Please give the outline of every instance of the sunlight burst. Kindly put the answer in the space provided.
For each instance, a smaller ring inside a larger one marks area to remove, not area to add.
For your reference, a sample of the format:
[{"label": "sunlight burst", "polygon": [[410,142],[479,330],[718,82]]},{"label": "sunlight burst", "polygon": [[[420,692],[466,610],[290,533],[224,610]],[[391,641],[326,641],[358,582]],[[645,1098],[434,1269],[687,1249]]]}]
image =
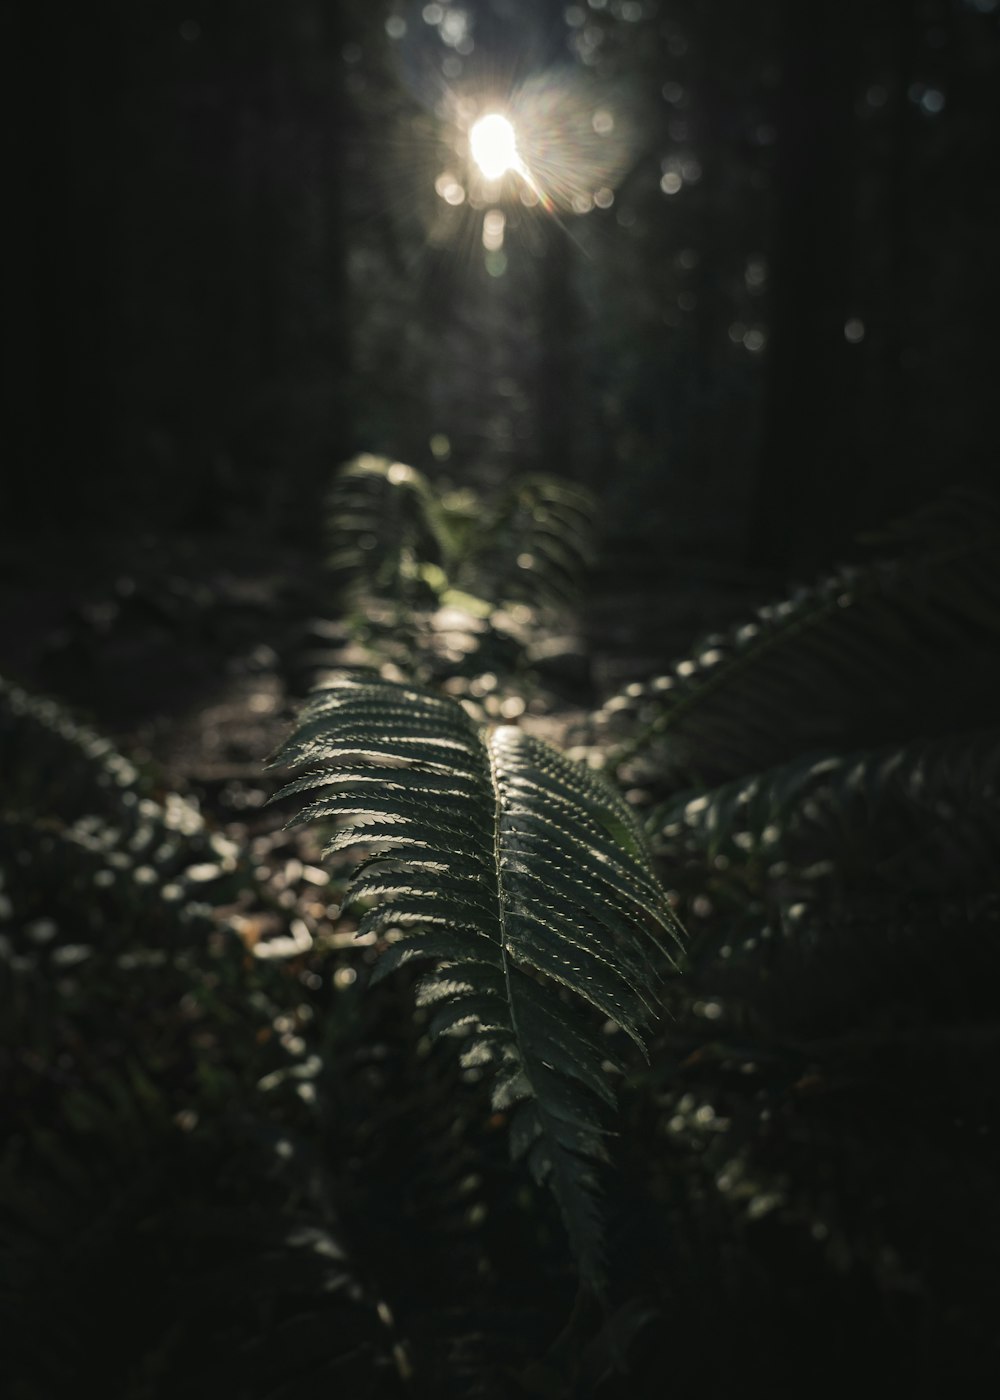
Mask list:
[{"label": "sunlight burst", "polygon": [[470,148],[473,159],[487,180],[493,181],[498,180],[509,171],[520,171],[522,164],[518,151],[515,129],[508,119],[499,113],[491,113],[478,120],[473,126],[469,135]]}]

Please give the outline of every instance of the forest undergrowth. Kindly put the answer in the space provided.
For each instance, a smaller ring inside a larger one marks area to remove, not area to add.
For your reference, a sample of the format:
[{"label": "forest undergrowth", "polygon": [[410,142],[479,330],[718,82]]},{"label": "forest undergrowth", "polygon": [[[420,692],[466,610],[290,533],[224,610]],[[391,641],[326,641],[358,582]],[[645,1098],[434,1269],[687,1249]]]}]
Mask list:
[{"label": "forest undergrowth", "polygon": [[[364,456],[338,475],[328,505],[328,567],[299,575],[125,576],[70,615],[0,689],[0,959],[8,1104],[0,1165],[0,1310],[14,1398],[40,1400],[90,1388],[119,1397],[371,1395],[599,1397],[731,1393],[751,1376],[824,1394],[860,1377],[926,1394],[998,1371],[992,1260],[1000,1240],[997,1200],[998,902],[996,885],[1000,511],[987,497],[958,492],[863,545],[852,564],[768,602],[716,593],[710,631],[671,664],[667,623],[650,614],[638,650],[661,664],[614,693],[593,686],[626,665],[610,627],[595,659],[585,625],[595,508],[576,487],[534,476],[486,498],[431,482],[402,464]],[[294,725],[316,804],[311,825],[284,829],[294,810],[263,763]],[[179,696],[152,722],[110,679],[138,674]],[[114,744],[79,716],[105,693]],[[186,654],[191,689],[169,659]],[[292,717],[317,683],[313,712]]]}]

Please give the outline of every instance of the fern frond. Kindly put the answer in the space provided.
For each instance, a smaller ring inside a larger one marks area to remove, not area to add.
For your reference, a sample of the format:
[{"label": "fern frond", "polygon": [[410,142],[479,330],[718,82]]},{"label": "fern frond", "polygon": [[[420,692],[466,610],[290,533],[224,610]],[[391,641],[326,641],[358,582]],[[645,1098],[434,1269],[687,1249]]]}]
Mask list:
[{"label": "fern frond", "polygon": [[[775,765],[805,750],[871,746],[928,733],[942,733],[960,724],[986,722],[983,675],[1000,682],[996,658],[1000,627],[1000,511],[994,501],[957,495],[950,504],[897,530],[898,557],[844,568],[774,604],[761,608],[746,624],[708,638],[667,675],[630,687],[607,703],[601,715],[627,737],[611,761],[621,764],[648,750],[660,773],[673,788],[689,780],[712,784]],[[965,682],[975,671],[976,687]]]},{"label": "fern frond", "polygon": [[541,474],[528,474],[514,481],[501,497],[494,511],[487,515],[474,553],[462,563],[458,574],[459,584],[501,604],[518,602],[560,610],[576,606],[584,580],[595,558],[594,527],[598,507],[588,491],[560,478]]},{"label": "fern frond", "polygon": [[445,602],[464,596],[486,600],[493,606],[516,602],[561,609],[574,604],[594,554],[593,535],[596,504],[587,491],[559,478],[536,473],[519,477],[491,503],[469,488],[441,492],[416,468],[364,453],[341,467],[328,498],[330,552],[328,561],[357,595],[413,601],[422,587],[429,603],[435,596]]},{"label": "fern frond", "polygon": [[158,910],[157,925],[173,907],[166,924],[182,923],[188,906],[227,902],[251,877],[236,843],[208,826],[194,801],[172,791],[154,798],[155,782],[107,739],[80,721],[60,703],[32,694],[0,677],[0,763],[5,779],[0,801],[0,841],[0,871],[29,898],[66,909],[75,901],[81,918],[101,928],[104,899],[115,915],[106,922],[129,928],[137,910]]},{"label": "fern frond", "polygon": [[603,1065],[616,1058],[587,1015],[595,1012],[643,1046],[643,1031],[656,1010],[658,984],[679,932],[664,895],[648,867],[644,837],[627,805],[602,779],[545,744],[510,727],[481,731],[455,701],[394,683],[348,675],[314,696],[276,762],[317,765],[279,793],[306,799],[299,818],[342,822],[327,851],[366,846],[374,853],[354,874],[347,899],[370,901],[358,933],[404,933],[383,952],[375,978],[412,962],[430,960],[436,965],[417,985],[417,1003],[429,1012],[431,1036],[460,1036],[465,1066],[492,1070],[494,1110],[510,1114],[512,1153],[526,1158],[534,1177],[551,1185],[584,1277],[598,1286],[603,1268],[595,1163],[605,1160],[601,1106],[615,1102]]},{"label": "fern frond", "polygon": [[834,876],[841,882],[860,875],[910,889],[947,888],[992,881],[1000,835],[1000,732],[995,729],[911,745],[845,755],[810,756],[691,798],[679,797],[657,808],[646,821],[657,853],[673,861],[726,862],[726,866],[759,863],[782,874]]},{"label": "fern frond", "polygon": [[[49,815],[57,813],[76,816],[89,811],[120,821],[129,812],[134,823],[150,785],[133,762],[117,750],[109,740],[75,718],[70,711],[56,701],[33,694],[0,676],[0,755],[6,780],[0,801],[5,809]],[[194,827],[201,828],[201,819],[190,804],[185,804],[183,824],[186,835]]]},{"label": "fern frond", "polygon": [[439,568],[446,563],[447,538],[436,496],[426,476],[408,465],[366,453],[349,460],[338,472],[327,500],[329,553],[327,562],[353,593],[410,602],[424,595],[430,601],[434,597],[420,571],[428,565]]}]

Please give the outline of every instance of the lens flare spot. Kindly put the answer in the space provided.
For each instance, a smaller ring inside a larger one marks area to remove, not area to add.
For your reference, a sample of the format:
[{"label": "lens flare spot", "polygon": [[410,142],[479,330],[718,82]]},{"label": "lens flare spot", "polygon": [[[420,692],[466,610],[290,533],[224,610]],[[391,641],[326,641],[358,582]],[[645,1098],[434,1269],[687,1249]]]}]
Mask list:
[{"label": "lens flare spot", "polygon": [[489,252],[499,251],[503,247],[505,228],[505,217],[502,211],[498,209],[491,209],[486,214],[484,219],[482,236],[484,248]]}]

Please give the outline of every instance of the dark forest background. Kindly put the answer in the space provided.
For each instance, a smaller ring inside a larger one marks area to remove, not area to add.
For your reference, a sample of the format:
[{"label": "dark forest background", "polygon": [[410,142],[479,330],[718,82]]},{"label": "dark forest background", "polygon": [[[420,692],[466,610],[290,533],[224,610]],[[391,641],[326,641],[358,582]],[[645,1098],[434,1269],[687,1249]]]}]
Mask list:
[{"label": "dark forest background", "polygon": [[[371,660],[358,650],[359,619],[331,581],[329,507],[335,469],[362,452],[415,466],[439,492],[468,490],[474,513],[522,472],[550,473],[594,493],[600,548],[574,620],[534,640],[540,678],[488,710],[503,667],[482,651],[487,710],[587,755],[607,745],[593,714],[629,682],[644,681],[702,636],[846,563],[863,569],[881,540],[918,553],[939,525],[885,529],[960,488],[969,514],[947,515],[944,542],[968,538],[984,573],[879,583],[891,600],[856,648],[834,634],[829,649],[874,678],[870,728],[808,723],[796,678],[829,658],[792,654],[744,702],[757,738],[790,691],[804,735],[851,745],[924,742],[996,722],[998,369],[1000,369],[1000,4],[998,0],[0,0],[0,69],[5,100],[2,461],[0,461],[0,948],[11,1035],[0,1059],[12,1111],[0,1159],[0,1314],[18,1345],[14,1400],[48,1400],[96,1377],[107,1396],[652,1395],[669,1381],[664,1354],[648,1339],[675,1316],[672,1363],[683,1394],[732,1395],[739,1377],[776,1367],[779,1381],[823,1394],[819,1355],[842,1361],[841,1381],[875,1348],[870,1380],[888,1383],[901,1364],[912,1393],[944,1394],[960,1376],[1000,1374],[990,1323],[996,1243],[996,958],[962,925],[951,996],[955,1036],[931,1054],[864,1038],[903,1026],[918,1041],[934,995],[899,989],[889,927],[863,867],[849,959],[786,973],[781,992],[834,1043],[821,983],[872,1013],[846,1051],[771,1042],[758,1058],[788,1139],[772,1143],[731,1233],[691,1164],[663,1169],[661,1119],[699,1162],[716,1110],[741,1122],[736,1062],[765,1022],[726,1018],[714,1041],[711,976],[691,997],[706,1044],[688,1040],[683,1014],[627,1102],[626,1188],[641,1202],[611,1209],[618,1255],[642,1278],[595,1323],[574,1282],[546,1206],[525,1205],[483,1105],[455,1109],[459,1072],[426,1049],[403,992],[358,995],[367,961],[312,839],[281,832],[263,765],[324,662]],[[486,196],[469,175],[461,100],[501,106],[526,84],[566,94],[620,139],[614,171],[579,178],[555,219],[518,188]],[[215,890],[189,926],[211,947],[211,969],[148,966],[132,947],[90,984],[72,972],[112,929],[163,931],[143,902],[107,912],[85,865],[98,850],[116,871],[152,840],[193,842],[185,878]],[[995,945],[995,746],[970,749],[933,828],[984,802],[948,898],[986,897]],[[774,912],[751,878],[738,896],[696,882],[678,827],[663,826],[657,854],[688,873],[670,886],[699,940],[721,908],[743,930]],[[72,859],[52,839],[90,809],[75,766],[110,763],[87,724],[123,750],[93,790],[135,791],[115,835],[72,830]],[[936,978],[946,916],[908,884],[929,985]],[[490,1205],[479,1264],[452,1219],[471,1179]],[[898,627],[894,599],[930,598],[910,657],[888,680]],[[804,739],[731,771],[691,760],[709,786],[811,750]],[[654,765],[622,768],[623,785],[641,806],[659,789]],[[329,1075],[333,1129],[297,1087]],[[504,246],[484,244],[484,215],[504,208]],[[956,1130],[946,1147],[931,1132],[924,1099]],[[615,1367],[642,1336],[633,1391]],[[305,1273],[282,1253],[292,1235],[312,1251]],[[52,695],[65,710],[33,709],[25,694]],[[226,961],[221,919],[246,958]],[[412,1200],[397,1174],[416,1152]],[[781,886],[785,910],[803,899],[799,885]]]},{"label": "dark forest background", "polygon": [[[456,461],[539,461],[606,488],[610,539],[730,563],[806,567],[846,549],[852,533],[933,494],[944,482],[990,469],[995,440],[993,384],[998,316],[998,31],[992,5],[919,0],[811,7],[777,3],[571,6],[515,3],[467,7],[479,45],[462,60],[415,8],[293,0],[286,4],[79,5],[59,20],[42,5],[4,6],[9,251],[5,261],[6,527],[183,530],[210,530],[228,510],[301,526],[306,500],[338,461],[363,448],[431,465],[430,437],[445,432]],[[496,286],[468,248],[466,207],[442,233],[434,188],[441,93],[497,69],[570,66],[627,95],[635,131],[632,159],[609,208],[574,217],[550,256],[508,244],[514,265]],[[687,169],[678,194],[664,194],[662,175]],[[385,30],[394,15],[410,26],[395,40]]]}]

